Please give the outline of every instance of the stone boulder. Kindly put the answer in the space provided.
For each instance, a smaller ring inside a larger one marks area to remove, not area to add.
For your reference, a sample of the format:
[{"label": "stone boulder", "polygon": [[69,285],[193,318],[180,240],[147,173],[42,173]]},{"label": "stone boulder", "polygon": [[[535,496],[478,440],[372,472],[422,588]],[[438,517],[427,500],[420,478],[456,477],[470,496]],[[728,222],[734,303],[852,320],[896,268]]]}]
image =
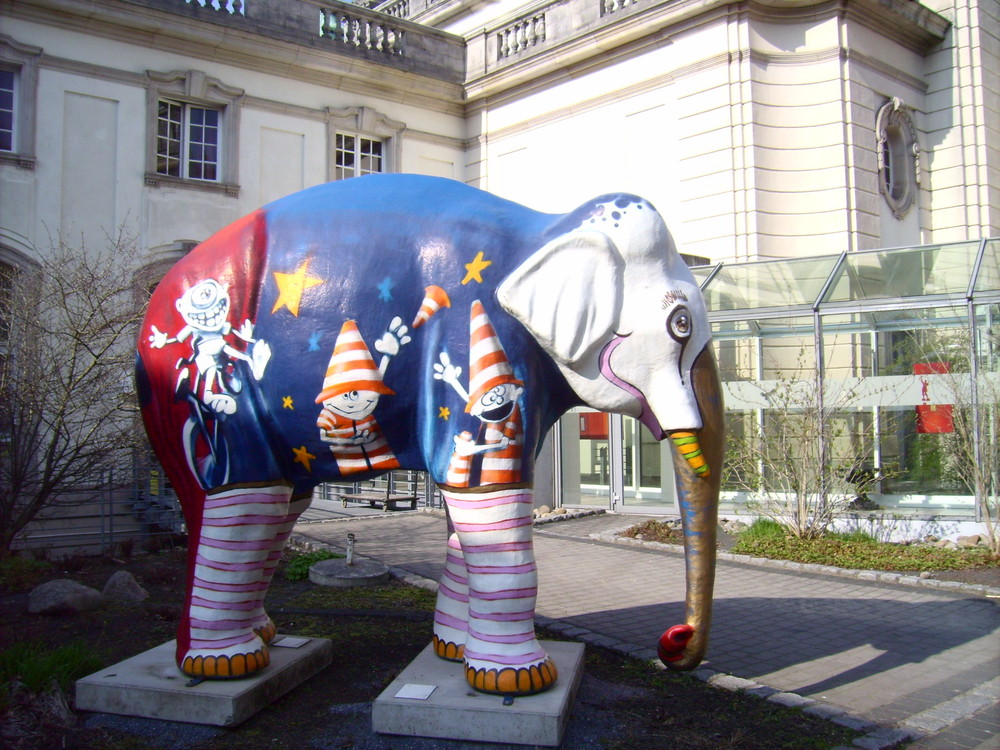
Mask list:
[{"label": "stone boulder", "polygon": [[100,591],[68,579],[58,579],[39,585],[29,593],[28,604],[28,612],[36,614],[72,614],[96,608],[101,604],[102,598]]},{"label": "stone boulder", "polygon": [[138,603],[148,598],[149,594],[138,582],[132,574],[123,570],[116,572],[109,578],[102,591],[103,596],[112,599]]}]

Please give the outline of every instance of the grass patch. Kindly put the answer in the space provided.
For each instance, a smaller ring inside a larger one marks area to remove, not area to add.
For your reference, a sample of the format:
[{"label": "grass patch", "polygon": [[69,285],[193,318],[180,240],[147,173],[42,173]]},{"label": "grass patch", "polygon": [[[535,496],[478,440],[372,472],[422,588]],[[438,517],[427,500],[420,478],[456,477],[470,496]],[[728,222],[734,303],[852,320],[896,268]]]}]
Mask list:
[{"label": "grass patch", "polygon": [[740,533],[740,539],[759,539],[763,540],[768,539],[784,538],[788,535],[785,527],[775,520],[767,518],[756,518],[745,530]]},{"label": "grass patch", "polygon": [[294,581],[307,580],[310,567],[317,562],[328,559],[343,558],[343,554],[335,553],[329,550],[319,550],[311,552],[301,552],[291,551],[284,568],[284,575],[287,580]]},{"label": "grass patch", "polygon": [[856,529],[848,532],[841,532],[831,531],[826,533],[824,538],[831,540],[863,544],[877,544],[878,540],[868,532],[860,529]]},{"label": "grass patch", "polygon": [[433,612],[436,600],[436,594],[428,590],[392,581],[378,586],[352,587],[345,588],[324,586],[316,586],[284,603],[284,608],[343,610],[354,610],[365,611],[378,609],[394,611],[420,611]]},{"label": "grass patch", "polygon": [[0,691],[4,689],[16,680],[33,693],[41,693],[49,689],[55,681],[64,692],[78,679],[100,669],[104,665],[89,645],[79,642],[51,649],[36,641],[20,641],[0,651]]},{"label": "grass patch", "polygon": [[[1000,558],[993,556],[987,548],[945,549],[923,544],[908,544],[880,542],[867,532],[860,530],[827,534],[823,538],[806,540],[792,537],[781,524],[770,519],[756,518],[752,524],[738,534],[736,541],[729,551],[750,556],[832,566],[840,568],[900,572],[942,571],[1000,567]],[[676,524],[657,520],[648,520],[621,532],[622,536],[671,544],[683,544],[683,534]]]},{"label": "grass patch", "polygon": [[748,748],[766,748],[770,750],[822,750],[850,745],[859,733],[825,720],[770,703],[758,697],[715,688],[686,673],[675,673],[659,669],[645,662],[618,655],[598,647],[588,646],[585,652],[585,667],[588,674],[611,684],[622,684],[647,690],[641,695],[627,694],[609,698],[610,708],[627,719],[622,734],[601,744],[607,750],[632,750],[637,747],[674,748],[701,748],[715,750],[744,750]]},{"label": "grass patch", "polygon": [[913,572],[939,570],[955,570],[985,567],[997,567],[1000,563],[987,549],[943,549],[922,545],[911,545],[876,542],[870,538],[858,540],[831,538],[808,540],[798,539],[790,536],[770,538],[745,537],[741,534],[731,552],[772,559],[828,565],[842,568],[899,572]]}]

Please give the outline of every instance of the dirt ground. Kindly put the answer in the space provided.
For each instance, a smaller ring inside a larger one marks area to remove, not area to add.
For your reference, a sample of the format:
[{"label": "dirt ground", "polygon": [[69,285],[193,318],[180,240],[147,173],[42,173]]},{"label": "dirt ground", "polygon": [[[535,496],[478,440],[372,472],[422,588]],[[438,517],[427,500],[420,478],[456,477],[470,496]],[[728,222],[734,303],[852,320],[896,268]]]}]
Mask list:
[{"label": "dirt ground", "polygon": [[[268,598],[268,610],[283,632],[332,638],[336,647],[333,664],[237,728],[227,729],[72,711],[72,693],[62,702],[54,698],[12,701],[0,717],[0,749],[75,748],[91,750],[214,749],[333,748],[359,750],[431,750],[435,748],[498,748],[494,745],[376,735],[371,730],[370,703],[430,640],[433,595],[392,582],[378,590],[332,589],[286,580],[280,570]],[[632,748],[638,744],[655,749],[767,750],[821,748],[850,744],[855,734],[827,722],[750,697],[711,688],[690,676],[663,673],[600,648],[587,646],[584,676],[563,741],[564,748]],[[28,614],[26,591],[0,593],[0,652],[16,640],[35,639],[53,648],[71,642],[86,642],[106,667],[173,638],[183,597],[183,555],[177,551],[117,560],[97,558],[53,570],[46,578],[69,578],[98,589],[118,570],[129,570],[151,595],[141,604],[110,603],[90,612],[58,617]]]}]

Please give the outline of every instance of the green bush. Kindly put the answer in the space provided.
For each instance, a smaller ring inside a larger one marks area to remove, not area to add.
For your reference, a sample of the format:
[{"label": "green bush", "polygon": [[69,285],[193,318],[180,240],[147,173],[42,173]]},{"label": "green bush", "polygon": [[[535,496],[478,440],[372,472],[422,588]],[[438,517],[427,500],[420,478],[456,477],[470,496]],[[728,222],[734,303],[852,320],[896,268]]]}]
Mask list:
[{"label": "green bush", "polygon": [[42,560],[14,555],[0,560],[0,592],[9,593],[16,593],[29,590],[42,582],[53,567],[52,563]]},{"label": "green bush", "polygon": [[307,580],[309,568],[315,563],[323,560],[339,558],[343,558],[345,556],[328,550],[318,550],[311,552],[303,553],[293,552],[291,556],[286,563],[284,573],[286,580],[293,581]]}]

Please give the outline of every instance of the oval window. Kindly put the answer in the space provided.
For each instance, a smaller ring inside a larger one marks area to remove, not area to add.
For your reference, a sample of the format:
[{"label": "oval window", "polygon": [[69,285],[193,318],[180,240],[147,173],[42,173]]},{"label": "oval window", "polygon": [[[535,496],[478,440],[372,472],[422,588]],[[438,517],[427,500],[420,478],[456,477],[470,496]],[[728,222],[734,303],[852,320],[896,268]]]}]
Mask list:
[{"label": "oval window", "polygon": [[916,138],[916,132],[907,106],[898,97],[894,97],[878,111],[876,126],[877,140],[877,153],[880,191],[897,219],[902,218],[912,206],[919,181],[919,148]]}]

